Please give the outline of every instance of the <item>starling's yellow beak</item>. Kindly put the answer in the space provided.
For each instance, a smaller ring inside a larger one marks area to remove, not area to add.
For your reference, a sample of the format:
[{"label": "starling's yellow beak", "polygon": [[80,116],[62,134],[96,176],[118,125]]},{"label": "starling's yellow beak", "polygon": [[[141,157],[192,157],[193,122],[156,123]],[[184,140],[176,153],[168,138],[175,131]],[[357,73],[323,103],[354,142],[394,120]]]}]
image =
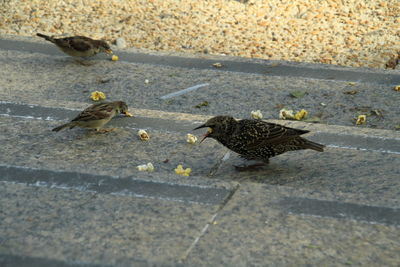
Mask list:
[{"label": "starling's yellow beak", "polygon": [[129,112],[127,111],[123,113],[125,115],[129,117],[133,117],[133,115]]},{"label": "starling's yellow beak", "polygon": [[111,49],[107,49],[104,51],[108,54],[113,54],[113,51]]}]

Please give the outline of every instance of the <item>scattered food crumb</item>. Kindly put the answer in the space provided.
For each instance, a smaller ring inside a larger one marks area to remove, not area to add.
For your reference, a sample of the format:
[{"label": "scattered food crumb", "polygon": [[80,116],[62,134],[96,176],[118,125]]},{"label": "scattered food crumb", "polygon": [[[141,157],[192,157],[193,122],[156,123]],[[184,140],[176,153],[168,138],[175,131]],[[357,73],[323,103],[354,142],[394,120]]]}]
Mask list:
[{"label": "scattered food crumb", "polygon": [[197,137],[191,134],[187,134],[187,143],[191,144],[195,144],[197,141]]},{"label": "scattered food crumb", "polygon": [[349,90],[351,91],[347,91],[343,92],[344,94],[353,95],[357,94],[359,92],[356,90]]},{"label": "scattered food crumb", "polygon": [[295,114],[294,118],[297,120],[301,120],[307,117],[308,113],[306,110],[302,109],[300,111]]},{"label": "scattered food crumb", "polygon": [[98,91],[93,91],[95,92],[92,92],[90,97],[93,101],[97,101],[106,99],[106,95],[102,92]]},{"label": "scattered food crumb", "polygon": [[149,80],[147,79],[146,78],[144,82],[146,83],[144,84],[149,84]]},{"label": "scattered food crumb", "polygon": [[144,141],[148,141],[150,138],[149,134],[144,130],[142,129],[141,128],[138,132],[138,134],[141,140]]},{"label": "scattered food crumb", "polygon": [[149,163],[137,166],[137,169],[140,171],[145,171],[152,172],[154,171],[154,167],[152,163],[149,162]]},{"label": "scattered food crumb", "polygon": [[359,115],[356,121],[356,125],[360,125],[365,123],[366,121],[366,115]]},{"label": "scattered food crumb", "polygon": [[112,79],[110,78],[101,78],[103,79],[99,79],[98,82],[101,83],[107,83]]},{"label": "scattered food crumb", "polygon": [[251,117],[254,119],[262,119],[263,117],[263,116],[260,110],[254,110],[256,111],[251,111]]},{"label": "scattered food crumb", "polygon": [[208,101],[204,101],[194,106],[195,108],[199,108],[209,106],[209,102]]},{"label": "scattered food crumb", "polygon": [[129,117],[133,117],[133,114],[127,111],[124,113],[123,114]]},{"label": "scattered food crumb", "polygon": [[290,97],[291,96],[295,98],[300,98],[304,97],[307,93],[306,91],[294,91],[290,93]]},{"label": "scattered food crumb", "polygon": [[189,176],[192,170],[190,169],[192,168],[188,168],[184,169],[182,165],[178,165],[176,169],[175,168],[175,173],[182,176]]},{"label": "scattered food crumb", "polygon": [[284,108],[285,109],[281,109],[279,113],[279,118],[284,120],[289,119],[294,119],[293,110],[288,110]]},{"label": "scattered food crumb", "polygon": [[371,115],[378,116],[376,117],[382,118],[384,117],[382,111],[382,110],[377,109],[375,110],[371,110]]},{"label": "scattered food crumb", "polygon": [[393,89],[396,91],[400,91],[400,85],[396,85]]},{"label": "scattered food crumb", "polygon": [[211,65],[216,68],[220,68],[223,67],[223,64],[218,62]]},{"label": "scattered food crumb", "polygon": [[348,82],[348,85],[354,86],[355,84],[356,86],[356,82]]},{"label": "scattered food crumb", "polygon": [[118,61],[119,59],[120,58],[116,55],[113,55],[111,58],[112,61]]}]

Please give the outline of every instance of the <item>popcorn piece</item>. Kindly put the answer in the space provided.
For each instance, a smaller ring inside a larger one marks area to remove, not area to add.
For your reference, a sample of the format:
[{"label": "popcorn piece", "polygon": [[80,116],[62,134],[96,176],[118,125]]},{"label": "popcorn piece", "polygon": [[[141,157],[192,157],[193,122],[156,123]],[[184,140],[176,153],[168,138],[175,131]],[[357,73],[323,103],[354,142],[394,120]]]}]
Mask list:
[{"label": "popcorn piece", "polygon": [[396,91],[400,91],[400,85],[396,85],[393,89]]},{"label": "popcorn piece", "polygon": [[123,114],[129,117],[133,117],[133,113],[132,115],[131,113],[127,111]]},{"label": "popcorn piece", "polygon": [[293,110],[281,109],[279,114],[279,118],[284,120],[289,119],[294,119]]},{"label": "popcorn piece", "polygon": [[148,141],[150,138],[149,134],[144,130],[142,129],[141,128],[138,132],[138,134],[141,140],[144,141]]},{"label": "popcorn piece", "polygon": [[137,166],[137,169],[140,171],[145,171],[152,172],[154,171],[154,167],[152,163],[149,162],[149,163]]},{"label": "popcorn piece", "polygon": [[356,121],[356,125],[360,125],[365,123],[366,121],[366,115],[359,115]]},{"label": "popcorn piece", "polygon": [[183,169],[183,166],[182,165],[178,165],[176,169],[175,168],[175,173],[182,176],[189,176],[192,170],[190,169],[192,168],[189,168]]},{"label": "popcorn piece", "polygon": [[154,167],[152,163],[147,163],[147,171],[149,172],[153,172],[155,168]]},{"label": "popcorn piece", "polygon": [[144,82],[146,83],[144,84],[149,84],[149,80],[147,79],[146,78]]},{"label": "popcorn piece", "polygon": [[116,55],[113,55],[111,58],[112,61],[118,61],[119,59],[120,58]]},{"label": "popcorn piece", "polygon": [[263,116],[260,110],[255,110],[257,111],[251,111],[251,117],[255,119],[262,119],[263,117]]},{"label": "popcorn piece", "polygon": [[191,134],[187,134],[187,140],[186,138],[187,143],[191,144],[195,144],[197,140],[197,137]]},{"label": "popcorn piece", "polygon": [[102,92],[98,91],[93,91],[95,92],[92,92],[90,97],[93,101],[97,101],[106,99],[106,95]]},{"label": "popcorn piece", "polygon": [[139,171],[147,171],[147,164],[142,164],[144,165],[138,165],[137,168]]},{"label": "popcorn piece", "polygon": [[221,68],[223,65],[219,62],[212,64],[212,66],[216,68]]},{"label": "popcorn piece", "polygon": [[295,114],[294,118],[297,120],[301,120],[306,117],[307,117],[308,113],[306,110],[303,109],[301,110]]}]

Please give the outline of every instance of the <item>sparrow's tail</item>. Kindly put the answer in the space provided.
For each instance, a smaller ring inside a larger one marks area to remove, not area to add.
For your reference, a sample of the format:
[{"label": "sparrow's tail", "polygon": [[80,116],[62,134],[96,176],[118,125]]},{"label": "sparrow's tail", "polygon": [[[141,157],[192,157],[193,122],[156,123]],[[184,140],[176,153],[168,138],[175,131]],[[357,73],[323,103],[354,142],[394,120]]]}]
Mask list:
[{"label": "sparrow's tail", "polygon": [[304,140],[303,147],[306,149],[311,149],[319,152],[323,152],[325,150],[322,148],[326,147],[324,145],[302,138]]},{"label": "sparrow's tail", "polygon": [[68,127],[72,128],[76,126],[75,125],[71,125],[71,123],[68,123],[61,125],[57,127],[56,127],[53,129],[51,130],[57,132],[63,129]]},{"label": "sparrow's tail", "polygon": [[42,38],[44,38],[44,39],[53,43],[55,43],[55,41],[53,37],[49,36],[39,33],[36,34],[36,35]]}]

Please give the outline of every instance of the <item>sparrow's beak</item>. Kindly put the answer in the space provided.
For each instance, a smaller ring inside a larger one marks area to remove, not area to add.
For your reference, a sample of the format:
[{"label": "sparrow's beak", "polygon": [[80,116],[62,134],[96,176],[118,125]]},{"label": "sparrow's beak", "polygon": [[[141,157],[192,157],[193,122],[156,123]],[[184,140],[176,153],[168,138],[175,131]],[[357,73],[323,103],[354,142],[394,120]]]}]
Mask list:
[{"label": "sparrow's beak", "polygon": [[113,51],[111,49],[107,49],[104,51],[108,54],[113,54]]},{"label": "sparrow's beak", "polygon": [[123,113],[125,115],[129,117],[133,117],[133,115],[129,112],[127,111]]}]

